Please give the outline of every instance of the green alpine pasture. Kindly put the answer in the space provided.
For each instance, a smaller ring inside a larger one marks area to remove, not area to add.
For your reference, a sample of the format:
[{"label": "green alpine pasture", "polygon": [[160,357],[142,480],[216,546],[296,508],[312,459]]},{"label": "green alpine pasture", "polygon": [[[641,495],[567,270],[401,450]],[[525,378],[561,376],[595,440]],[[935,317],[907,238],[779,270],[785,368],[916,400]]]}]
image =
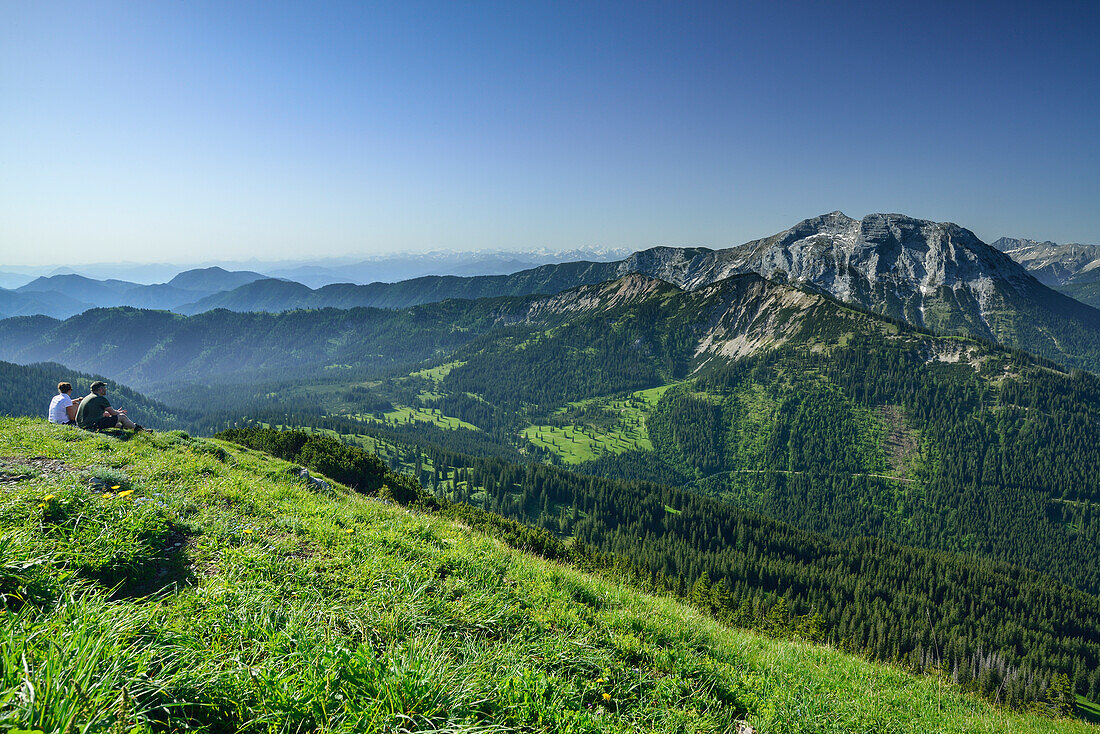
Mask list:
[{"label": "green alpine pasture", "polygon": [[633,451],[652,451],[653,447],[647,427],[647,420],[662,397],[674,384],[668,384],[633,392],[625,397],[601,397],[570,403],[553,413],[554,424],[526,426],[521,432],[521,437],[536,447],[547,450],[567,464],[577,464],[607,456]]},{"label": "green alpine pasture", "polygon": [[475,431],[479,429],[475,426],[460,419],[443,414],[438,408],[407,406],[397,406],[393,409],[377,415],[373,414],[349,414],[348,417],[369,423],[378,423],[386,425],[397,425],[417,423],[424,423],[431,424],[443,429],[454,430],[461,428]]},{"label": "green alpine pasture", "polygon": [[292,465],[256,451],[174,432],[128,436],[90,434],[32,419],[0,419],[0,723],[7,731],[418,732],[733,732],[744,719],[759,732],[1086,732],[1089,724],[1015,713],[960,693],[941,676],[916,677],[809,643],[777,640],[723,627],[683,605],[517,551],[452,521],[356,494],[335,483],[318,484],[291,473]]}]

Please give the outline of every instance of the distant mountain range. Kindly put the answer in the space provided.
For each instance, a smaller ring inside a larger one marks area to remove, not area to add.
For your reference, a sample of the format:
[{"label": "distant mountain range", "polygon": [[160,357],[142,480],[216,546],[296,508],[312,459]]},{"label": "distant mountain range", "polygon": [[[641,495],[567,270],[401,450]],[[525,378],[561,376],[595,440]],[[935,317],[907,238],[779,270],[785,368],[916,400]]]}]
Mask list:
[{"label": "distant mountain range", "polygon": [[1074,243],[1061,245],[1049,241],[1039,242],[1034,240],[1002,237],[992,243],[993,247],[1003,251],[1023,266],[1039,281],[1050,286],[1059,286],[1100,281],[1100,245],[1091,245]]},{"label": "distant mountain range", "polygon": [[[229,271],[216,267],[187,271],[160,285],[140,285],[119,280],[96,280],[73,274],[39,278],[13,291],[0,291],[0,315],[13,316],[39,313],[62,319],[93,306],[125,306],[170,310],[191,315],[220,308],[239,312],[361,307],[402,308],[454,298],[471,299],[557,293],[572,288],[609,281],[633,272],[651,276],[688,290],[699,289],[735,274],[752,273],[942,333],[964,334],[1007,344],[1074,366],[1100,369],[1100,311],[1043,284],[1035,275],[1061,288],[1076,289],[1085,300],[1099,287],[1093,277],[1100,275],[1100,254],[1083,245],[1064,246],[1003,238],[997,242],[1023,264],[958,225],[920,220],[898,214],[874,214],[857,220],[836,212],[805,220],[773,236],[726,249],[655,247],[612,262],[576,261],[547,264],[505,275],[431,275],[396,282],[332,283],[316,288],[295,280],[267,277],[256,271]],[[388,260],[390,269],[423,264],[424,256]],[[340,273],[349,277],[368,274],[369,262],[345,266]],[[323,281],[321,270],[313,267],[310,278]],[[513,259],[496,261],[502,268],[520,262]],[[475,267],[491,267],[492,260],[481,259]]]},{"label": "distant mountain range", "polygon": [[61,274],[39,277],[13,290],[0,290],[0,313],[10,316],[41,314],[57,318],[65,318],[92,308],[117,306],[169,310],[223,291],[231,290],[249,282],[266,277],[262,274],[248,271],[226,271],[218,266],[182,272],[166,283],[146,285],[115,279],[98,280],[77,274]]},{"label": "distant mountain range", "polygon": [[272,277],[292,280],[314,288],[340,283],[368,284],[375,283],[389,283],[431,276],[451,275],[458,276],[505,275],[547,264],[554,264],[578,261],[594,261],[601,262],[621,259],[631,253],[627,249],[583,248],[563,252],[543,250],[531,252],[434,252],[397,256],[384,256],[366,259],[362,261],[334,264],[314,263],[288,267],[270,267],[265,269]]},{"label": "distant mountain range", "polygon": [[[474,276],[507,274],[549,263],[618,259],[629,254],[629,250],[591,248],[562,252],[540,251],[516,253],[498,252],[438,252],[369,258],[361,261],[332,259],[300,264],[267,263],[263,273],[251,269],[234,270],[216,266],[176,271],[165,265],[135,266],[89,265],[82,274],[64,266],[38,278],[20,273],[0,272],[0,317],[41,314],[57,318],[66,318],[91,308],[123,305],[143,308],[197,312],[204,306],[189,306],[207,297],[234,289],[259,279],[290,280],[314,289],[334,284],[381,284],[430,276]],[[95,278],[94,274],[116,272],[142,277],[171,273],[175,276],[162,283],[149,284],[116,278]],[[243,298],[229,299],[230,304],[240,303],[238,310],[281,310],[288,307],[273,301],[262,307],[252,303],[246,293]],[[260,300],[271,301],[265,292]]]},{"label": "distant mountain range", "polygon": [[992,244],[1005,252],[1031,272],[1039,281],[1075,299],[1100,309],[1100,245],[1072,244],[1059,245],[1049,241],[1039,242],[1034,240],[1002,237]]},{"label": "distant mountain range", "polygon": [[260,281],[180,307],[180,312],[195,313],[219,307],[239,311],[365,306],[399,308],[449,298],[477,298],[556,293],[571,287],[601,283],[633,272],[649,275],[692,291],[736,274],[754,273],[807,290],[827,294],[843,302],[945,333],[959,333],[1005,343],[1075,366],[1100,368],[1100,312],[1042,284],[1004,253],[980,241],[972,232],[956,225],[919,220],[897,214],[875,214],[858,221],[836,212],[806,220],[774,236],[726,249],[658,247],[635,253],[621,261],[605,263],[577,262],[543,266],[506,276],[429,277],[389,284],[333,285],[314,290],[275,280]]}]

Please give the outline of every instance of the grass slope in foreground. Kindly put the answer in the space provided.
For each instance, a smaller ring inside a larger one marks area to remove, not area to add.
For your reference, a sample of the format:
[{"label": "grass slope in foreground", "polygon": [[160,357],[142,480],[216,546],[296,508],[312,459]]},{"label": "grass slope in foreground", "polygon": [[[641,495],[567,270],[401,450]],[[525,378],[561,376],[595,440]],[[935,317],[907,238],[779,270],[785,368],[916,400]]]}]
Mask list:
[{"label": "grass slope in foreground", "polygon": [[1,419],[0,424],[0,587],[7,605],[0,617],[0,725],[51,731],[393,731],[728,732],[743,718],[762,732],[1022,732],[1093,731],[1083,723],[1015,714],[958,693],[941,679],[912,676],[822,647],[726,629],[686,608],[508,548],[458,524],[357,495],[339,486],[317,487],[287,472],[291,465],[260,453],[176,433],[137,436],[126,442],[24,419]]}]

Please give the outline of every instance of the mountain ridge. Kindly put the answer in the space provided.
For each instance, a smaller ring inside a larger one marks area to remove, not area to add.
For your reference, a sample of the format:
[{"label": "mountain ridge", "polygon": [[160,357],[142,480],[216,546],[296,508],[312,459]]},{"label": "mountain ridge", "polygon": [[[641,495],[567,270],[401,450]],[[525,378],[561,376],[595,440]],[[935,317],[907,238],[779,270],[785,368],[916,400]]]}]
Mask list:
[{"label": "mountain ridge", "polygon": [[1002,237],[992,243],[993,247],[1003,251],[1017,261],[1043,283],[1051,287],[1100,282],[1100,245],[1091,245],[1072,243],[1060,245],[1050,241],[1041,242],[1029,239]]},{"label": "mountain ridge", "polygon": [[[807,219],[774,235],[727,249],[656,247],[639,251],[618,262],[547,265],[506,276],[432,277],[390,284],[328,286],[280,303],[280,309],[367,306],[390,308],[409,306],[449,297],[472,298],[557,293],[569,288],[603,282],[632,273],[647,274],[691,291],[737,274],[756,273],[766,278],[825,293],[845,303],[945,333],[960,333],[997,341],[1075,366],[1100,370],[1100,311],[1041,284],[1014,260],[959,225],[921,220],[900,214],[871,214],[858,221],[838,211]],[[187,306],[190,314],[214,306],[248,311],[252,305],[244,292],[228,292]]]}]

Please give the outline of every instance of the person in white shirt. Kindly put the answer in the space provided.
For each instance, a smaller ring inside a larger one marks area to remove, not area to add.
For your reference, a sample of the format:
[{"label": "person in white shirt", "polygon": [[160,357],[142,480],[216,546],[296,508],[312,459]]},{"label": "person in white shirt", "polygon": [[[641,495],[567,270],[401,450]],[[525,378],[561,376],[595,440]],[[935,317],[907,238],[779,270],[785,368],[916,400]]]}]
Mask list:
[{"label": "person in white shirt", "polygon": [[53,423],[64,424],[74,423],[79,404],[83,398],[78,398],[74,401],[71,397],[72,385],[68,382],[60,382],[57,387],[59,394],[52,399],[48,413],[48,421]]}]

